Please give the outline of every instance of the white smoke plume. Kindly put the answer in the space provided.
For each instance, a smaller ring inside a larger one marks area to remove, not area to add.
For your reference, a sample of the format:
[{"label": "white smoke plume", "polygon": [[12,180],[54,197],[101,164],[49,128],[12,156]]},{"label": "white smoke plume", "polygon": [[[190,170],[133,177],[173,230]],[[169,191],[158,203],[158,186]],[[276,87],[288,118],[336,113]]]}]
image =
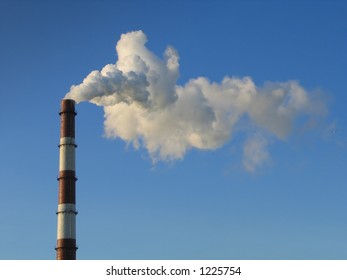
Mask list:
[{"label": "white smoke plume", "polygon": [[[282,83],[270,82],[259,88],[255,85],[250,77],[238,78],[226,76],[221,83],[211,82],[206,78],[202,77],[190,80],[184,85],[177,85],[177,80],[179,76],[179,57],[177,51],[171,47],[166,48],[163,58],[158,57],[145,47],[147,39],[142,30],[122,35],[116,46],[118,57],[116,64],[108,64],[100,71],[92,71],[83,81],[80,85],[72,86],[70,92],[64,97],[73,99],[78,103],[82,101],[88,101],[104,108],[105,116],[105,135],[110,138],[120,138],[137,148],[145,147],[153,161],[182,159],[189,149],[213,150],[222,146],[231,140],[235,127],[243,116],[249,119],[253,126],[274,135],[279,139],[284,139],[291,133],[297,119],[304,115],[313,116],[320,110],[326,110],[296,81],[290,81]],[[251,172],[269,158],[266,138],[258,137],[246,140],[244,148],[244,167]]]},{"label": "white smoke plume", "polygon": [[269,159],[269,155],[267,149],[267,143],[268,145],[266,138],[261,135],[256,135],[246,140],[243,151],[244,156],[243,159],[243,165],[245,169],[249,172],[254,172],[256,168],[265,162]]}]

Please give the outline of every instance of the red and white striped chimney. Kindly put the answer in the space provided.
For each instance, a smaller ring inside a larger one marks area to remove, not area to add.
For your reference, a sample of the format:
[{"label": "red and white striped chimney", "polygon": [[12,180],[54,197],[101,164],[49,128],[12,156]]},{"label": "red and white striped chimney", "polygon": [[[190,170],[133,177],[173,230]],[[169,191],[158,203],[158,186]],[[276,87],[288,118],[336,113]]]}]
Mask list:
[{"label": "red and white striped chimney", "polygon": [[60,151],[59,168],[59,178],[58,176],[59,185],[58,204],[57,217],[58,221],[57,226],[57,235],[56,258],[58,260],[76,260],[76,214],[77,214],[75,202],[75,186],[77,178],[75,172],[75,150],[76,146],[75,141],[75,117],[76,113],[74,100],[68,99],[61,100],[61,110],[59,114],[61,118],[60,129],[60,140],[59,147]]}]

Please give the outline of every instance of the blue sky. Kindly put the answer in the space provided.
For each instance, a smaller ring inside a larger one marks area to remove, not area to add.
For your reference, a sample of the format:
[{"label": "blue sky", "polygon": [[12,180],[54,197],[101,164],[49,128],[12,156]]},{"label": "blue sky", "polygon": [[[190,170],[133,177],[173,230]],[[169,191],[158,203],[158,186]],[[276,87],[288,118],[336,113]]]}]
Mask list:
[{"label": "blue sky", "polygon": [[284,140],[267,132],[267,159],[249,173],[243,166],[244,144],[250,132],[247,118],[240,122],[231,139],[215,150],[189,149],[183,159],[153,164],[145,146],[137,150],[119,138],[114,140],[104,137],[104,113],[102,108],[86,102],[78,103],[76,124],[77,158],[77,227],[78,259],[347,259],[346,156],[347,152],[345,76],[347,72],[346,2],[342,1],[32,1],[4,1],[0,2],[0,92],[2,104],[1,114],[0,177],[0,259],[55,259],[57,191],[59,124],[59,104],[72,85],[78,85],[93,70],[100,70],[107,64],[117,62],[115,46],[123,33],[141,29],[148,37],[147,47],[160,58],[168,45],[174,46],[180,57],[180,75],[176,83],[182,87],[191,79],[201,76],[219,84],[225,76],[242,78],[248,75],[259,88],[266,82],[284,82],[295,80],[327,108],[328,114],[316,118],[305,127],[300,119],[295,122],[294,128]]}]

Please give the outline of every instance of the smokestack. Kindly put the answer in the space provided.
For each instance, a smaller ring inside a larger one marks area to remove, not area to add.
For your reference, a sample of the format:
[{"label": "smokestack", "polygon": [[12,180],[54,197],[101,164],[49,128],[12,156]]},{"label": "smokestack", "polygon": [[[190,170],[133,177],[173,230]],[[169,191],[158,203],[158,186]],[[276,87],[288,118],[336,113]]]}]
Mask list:
[{"label": "smokestack", "polygon": [[60,129],[60,141],[59,146],[60,152],[59,175],[58,179],[59,183],[58,205],[57,216],[57,235],[56,258],[58,260],[76,260],[76,215],[77,213],[75,203],[75,184],[77,179],[75,172],[75,150],[76,146],[75,141],[75,115],[77,114],[75,110],[75,101],[70,99],[65,99],[61,101],[61,110],[59,114],[61,118]]}]

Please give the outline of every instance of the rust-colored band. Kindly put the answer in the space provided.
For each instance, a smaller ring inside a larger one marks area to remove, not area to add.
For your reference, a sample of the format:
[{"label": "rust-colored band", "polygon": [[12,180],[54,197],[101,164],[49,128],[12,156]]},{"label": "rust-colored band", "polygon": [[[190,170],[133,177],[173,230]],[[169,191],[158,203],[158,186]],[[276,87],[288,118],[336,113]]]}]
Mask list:
[{"label": "rust-colored band", "polygon": [[58,180],[63,179],[74,179],[75,182],[77,180],[75,175],[75,171],[69,170],[64,170],[59,172],[59,176]]},{"label": "rust-colored band", "polygon": [[70,99],[65,99],[61,101],[61,110],[59,114],[60,114],[61,118],[61,123],[60,136],[61,138],[66,137],[75,137],[75,115],[77,114],[75,110],[75,101]]},{"label": "rust-colored band", "polygon": [[76,244],[76,240],[74,239],[58,239],[57,242],[56,253],[57,251],[56,258],[58,260],[76,260],[76,251],[77,249]]},{"label": "rust-colored band", "polygon": [[74,171],[60,171],[58,181],[59,179],[59,186],[58,203],[61,204],[70,203],[74,204],[76,203],[75,192],[75,184],[76,180],[75,173]]}]

